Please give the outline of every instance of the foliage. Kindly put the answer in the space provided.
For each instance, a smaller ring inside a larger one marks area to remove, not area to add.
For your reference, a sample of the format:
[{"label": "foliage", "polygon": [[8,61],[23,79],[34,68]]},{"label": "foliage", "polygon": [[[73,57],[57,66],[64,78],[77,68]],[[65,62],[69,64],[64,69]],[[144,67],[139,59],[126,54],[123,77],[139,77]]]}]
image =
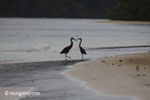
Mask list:
[{"label": "foliage", "polygon": [[104,15],[108,10],[112,8],[115,3],[114,0],[0,0],[0,17],[68,17],[85,18],[99,18],[104,17]]},{"label": "foliage", "polygon": [[150,19],[150,12],[149,14],[150,8],[150,0],[117,0],[117,4],[111,11],[110,10],[106,16],[108,17],[108,18],[120,20],[138,20],[149,21]]}]

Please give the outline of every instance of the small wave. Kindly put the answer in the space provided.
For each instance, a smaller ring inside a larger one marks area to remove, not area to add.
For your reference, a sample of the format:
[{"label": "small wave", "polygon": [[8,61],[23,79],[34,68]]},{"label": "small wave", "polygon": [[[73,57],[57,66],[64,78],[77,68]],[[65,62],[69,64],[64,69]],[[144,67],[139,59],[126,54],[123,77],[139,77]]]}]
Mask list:
[{"label": "small wave", "polygon": [[[0,72],[1,74],[9,71],[12,72],[12,71],[17,72],[24,72],[29,71],[44,70],[51,69],[51,70],[55,69],[53,70],[61,70],[65,67],[62,66],[65,66],[72,65],[79,62],[82,62],[82,60],[71,60],[67,61],[63,60],[60,60],[56,61],[45,61],[29,62],[20,62],[12,63],[0,64]],[[62,67],[59,67],[57,66],[61,66]]]},{"label": "small wave", "polygon": [[45,46],[47,47],[35,48],[29,48],[25,49],[27,48],[23,49],[18,49],[20,48],[12,49],[4,50],[0,50],[0,52],[38,52],[45,51],[51,49],[49,46]]},{"label": "small wave", "polygon": [[87,50],[91,50],[104,49],[115,49],[128,48],[141,48],[150,47],[150,45],[136,45],[132,46],[119,46],[107,47],[100,47],[90,48],[85,49]]}]

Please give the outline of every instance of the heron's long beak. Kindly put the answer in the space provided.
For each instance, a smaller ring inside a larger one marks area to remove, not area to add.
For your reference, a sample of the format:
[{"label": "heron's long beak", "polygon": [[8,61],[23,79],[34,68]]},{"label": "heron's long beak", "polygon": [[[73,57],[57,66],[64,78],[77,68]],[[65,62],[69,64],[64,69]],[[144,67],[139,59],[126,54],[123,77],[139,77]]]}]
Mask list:
[{"label": "heron's long beak", "polygon": [[81,39],[79,38],[77,39],[76,40],[76,41]]},{"label": "heron's long beak", "polygon": [[73,40],[77,41],[77,40],[73,38]]}]

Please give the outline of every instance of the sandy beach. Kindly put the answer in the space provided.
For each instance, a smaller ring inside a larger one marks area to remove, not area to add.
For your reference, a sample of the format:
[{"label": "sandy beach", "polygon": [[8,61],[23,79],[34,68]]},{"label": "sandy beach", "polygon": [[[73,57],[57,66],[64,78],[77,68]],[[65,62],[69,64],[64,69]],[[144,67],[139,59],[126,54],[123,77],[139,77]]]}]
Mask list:
[{"label": "sandy beach", "polygon": [[97,91],[101,94],[108,95],[115,95],[130,96],[137,99],[138,100],[149,100],[150,96],[150,52],[145,52],[147,53],[140,53],[123,55],[117,56],[105,57],[101,58],[91,61],[83,62],[72,67],[74,68],[67,71],[66,70],[66,74],[72,77],[80,80],[86,83],[85,84],[85,85],[92,89]]}]

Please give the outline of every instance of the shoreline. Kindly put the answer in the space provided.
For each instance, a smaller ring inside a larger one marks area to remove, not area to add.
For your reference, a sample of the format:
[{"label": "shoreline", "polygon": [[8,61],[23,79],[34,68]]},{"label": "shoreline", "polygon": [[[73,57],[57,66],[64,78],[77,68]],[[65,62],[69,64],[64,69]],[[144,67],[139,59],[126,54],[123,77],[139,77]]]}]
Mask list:
[{"label": "shoreline", "polygon": [[85,85],[89,87],[90,89],[105,95],[123,96],[127,96],[132,97],[141,100],[150,100],[147,98],[150,98],[149,94],[150,92],[150,78],[149,80],[150,74],[150,52],[145,52],[147,53],[139,53],[122,55],[118,56],[114,56],[99,58],[95,60],[89,61],[74,65],[74,67],[73,68],[66,71],[65,70],[65,74],[71,77],[81,81],[85,83]]},{"label": "shoreline", "polygon": [[[66,66],[75,64],[76,63],[81,62],[81,60],[71,60],[66,62],[65,60],[58,60],[56,61],[49,61],[33,62],[15,63],[4,64],[0,64],[0,82],[1,80],[0,87],[0,100],[2,99],[3,100],[27,100],[31,98],[32,100],[36,100],[36,94],[35,96],[31,94],[31,96],[27,94],[28,95],[22,95],[20,96],[21,93],[25,93],[24,94],[33,92],[36,93],[40,93],[41,95],[41,97],[46,94],[49,93],[49,96],[44,96],[47,97],[52,96],[52,94],[55,98],[55,93],[59,93],[57,94],[61,96],[61,94],[64,92],[62,91],[60,94],[59,89],[65,91],[65,92],[72,91],[74,90],[69,90],[71,89],[65,90],[66,88],[63,87],[63,85],[72,83],[66,79],[64,75],[63,77],[60,73],[65,70],[67,69]],[[55,84],[53,89],[53,84],[56,83],[62,83],[60,84],[62,85],[58,84],[58,89],[57,86]],[[37,95],[37,98],[40,98],[40,95]],[[39,87],[43,86],[41,87],[43,88],[38,88]],[[44,88],[47,88],[43,90],[44,89],[41,89]],[[8,95],[6,94],[4,93],[8,93]],[[67,81],[62,81],[65,80]],[[14,92],[14,96],[13,94]],[[61,87],[63,88],[60,88]],[[50,90],[47,90],[48,89]],[[42,92],[43,91],[45,92]],[[56,92],[53,92],[54,91]],[[13,93],[10,93],[11,92]],[[65,97],[65,94],[64,95]]]}]

